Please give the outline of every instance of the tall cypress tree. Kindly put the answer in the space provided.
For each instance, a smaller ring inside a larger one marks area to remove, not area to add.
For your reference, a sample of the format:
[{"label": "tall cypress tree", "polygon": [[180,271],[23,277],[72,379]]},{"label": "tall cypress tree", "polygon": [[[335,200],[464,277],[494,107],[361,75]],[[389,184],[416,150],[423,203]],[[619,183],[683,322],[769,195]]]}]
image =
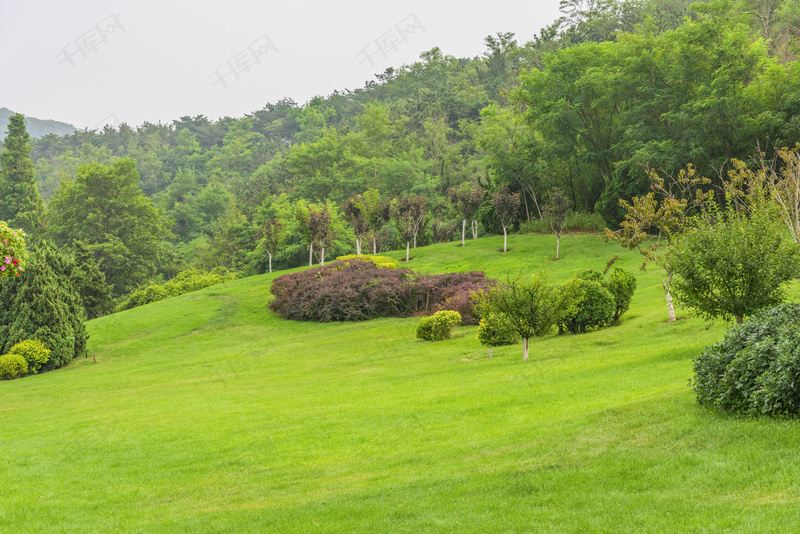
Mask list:
[{"label": "tall cypress tree", "polygon": [[50,242],[43,242],[32,249],[31,259],[23,276],[3,279],[0,283],[0,298],[9,303],[0,314],[0,349],[8,350],[19,341],[27,339],[39,339],[52,351],[50,360],[41,370],[50,370],[64,366],[85,350],[87,338],[84,322],[86,315],[81,298],[75,284],[75,262],[73,258],[58,251]]},{"label": "tall cypress tree", "polygon": [[22,228],[30,235],[35,236],[41,229],[42,217],[44,210],[44,204],[35,182],[34,166],[31,156],[31,146],[30,137],[26,129],[24,115],[16,114],[10,117],[8,125],[8,133],[3,143],[6,150],[0,156],[0,220],[4,220],[11,228]]}]

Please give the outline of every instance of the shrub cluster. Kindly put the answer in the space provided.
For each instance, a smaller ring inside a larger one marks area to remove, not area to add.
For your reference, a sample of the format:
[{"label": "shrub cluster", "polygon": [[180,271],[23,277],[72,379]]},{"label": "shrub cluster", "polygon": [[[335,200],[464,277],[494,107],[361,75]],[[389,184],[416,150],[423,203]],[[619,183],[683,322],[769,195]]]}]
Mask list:
[{"label": "shrub cluster", "polygon": [[8,354],[0,356],[0,379],[7,380],[19,378],[26,375],[38,373],[42,368],[50,359],[52,351],[45,346],[40,340],[23,340],[11,347]]},{"label": "shrub cluster", "polygon": [[197,269],[189,269],[181,272],[173,278],[163,284],[153,284],[146,287],[142,287],[134,291],[115,308],[117,312],[133,308],[161,300],[226,282],[236,278],[236,274],[221,266],[209,272]]},{"label": "shrub cluster", "polygon": [[333,262],[323,267],[317,267],[281,276],[274,280],[271,291],[275,298],[270,304],[270,308],[284,319],[327,322],[334,321],[358,321],[381,317],[406,317],[418,312],[431,312],[450,298],[462,292],[467,293],[487,288],[490,284],[482,272],[452,273],[440,275],[427,275],[417,274],[408,269],[384,269],[369,261],[350,260]]},{"label": "shrub cluster", "polygon": [[616,268],[607,277],[602,273],[592,270],[588,270],[577,274],[567,283],[573,295],[569,310],[561,327],[572,333],[581,333],[607,326],[618,320],[628,309],[636,287],[636,280],[634,276],[623,269]]},{"label": "shrub cluster", "polygon": [[343,261],[356,260],[369,261],[382,268],[395,269],[399,268],[399,263],[395,260],[386,256],[364,254],[360,255],[352,255],[340,256],[336,258],[336,261]]},{"label": "shrub cluster", "polygon": [[459,313],[454,311],[445,310],[434,313],[432,316],[422,318],[416,330],[417,338],[426,341],[431,341],[446,340],[452,338],[452,327],[461,323],[461,317]]},{"label": "shrub cluster", "polygon": [[767,309],[747,319],[743,324],[734,326],[727,331],[723,340],[707,348],[700,356],[693,360],[695,377],[691,383],[699,404],[731,413],[774,416],[800,416],[800,303],[790,303]]}]

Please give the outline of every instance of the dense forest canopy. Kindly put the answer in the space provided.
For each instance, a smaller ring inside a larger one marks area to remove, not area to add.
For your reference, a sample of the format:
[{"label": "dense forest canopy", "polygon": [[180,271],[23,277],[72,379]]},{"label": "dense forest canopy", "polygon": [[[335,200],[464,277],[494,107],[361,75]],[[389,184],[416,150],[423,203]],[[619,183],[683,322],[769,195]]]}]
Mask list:
[{"label": "dense forest canopy", "polygon": [[[202,115],[181,117],[168,124],[121,125],[32,140],[36,183],[50,210],[45,222],[57,243],[69,247],[79,240],[97,252],[115,249],[112,241],[64,234],[79,185],[69,185],[82,176],[114,172],[97,167],[79,171],[87,163],[125,170],[126,180],[138,174],[138,186],[164,221],[152,220],[160,243],[151,247],[153,260],[143,272],[169,277],[185,268],[222,266],[252,273],[267,270],[268,256],[259,231],[267,221],[281,220],[286,233],[273,261],[278,268],[301,265],[308,257],[308,243],[296,221],[298,210],[308,205],[327,206],[332,223],[327,256],[355,252],[355,237],[341,210],[345,200],[375,190],[382,200],[414,194],[425,198],[428,223],[453,224],[462,222],[447,194],[449,189],[465,183],[478,184],[489,194],[502,190],[520,194],[518,221],[538,219],[554,187],[566,192],[572,211],[599,212],[611,228],[622,219],[618,199],[629,199],[646,189],[649,168],[673,175],[690,164],[718,184],[735,158],[748,161],[759,152],[800,143],[800,65],[797,61],[800,0],[720,0],[692,3],[687,0],[562,0],[562,17],[523,44],[510,32],[487,36],[483,53],[473,58],[456,58],[437,48],[422,53],[418,62],[382,72],[362,87],[317,97],[302,105],[287,97],[242,117],[211,120]],[[387,223],[364,242],[403,248],[407,243],[396,226]],[[502,227],[488,200],[478,214],[484,231],[499,233]],[[431,242],[430,227],[421,231],[417,243]]]}]

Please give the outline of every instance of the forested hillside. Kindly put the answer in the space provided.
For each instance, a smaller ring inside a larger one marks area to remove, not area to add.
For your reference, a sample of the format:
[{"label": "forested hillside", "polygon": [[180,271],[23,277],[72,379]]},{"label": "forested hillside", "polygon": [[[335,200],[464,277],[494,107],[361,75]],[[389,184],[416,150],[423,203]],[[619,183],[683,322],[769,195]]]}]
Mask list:
[{"label": "forested hillside", "polygon": [[[37,184],[48,206],[44,233],[69,248],[79,241],[91,248],[109,280],[127,278],[129,272],[114,267],[118,244],[128,242],[107,229],[99,233],[82,222],[78,214],[99,197],[117,213],[149,201],[156,208],[146,210],[147,252],[142,250],[136,283],[160,276],[168,278],[189,267],[210,268],[222,266],[245,273],[260,273],[268,269],[268,228],[282,229],[272,264],[280,269],[305,263],[315,240],[306,224],[311,212],[328,218],[330,230],[319,241],[329,257],[356,251],[356,233],[379,249],[407,246],[401,217],[390,217],[389,206],[362,232],[342,208],[356,194],[382,201],[414,194],[423,197],[425,217],[416,244],[444,239],[466,219],[447,192],[463,183],[478,184],[486,194],[476,232],[503,232],[487,196],[502,189],[522,195],[516,226],[539,218],[554,186],[566,192],[573,211],[599,213],[612,229],[623,217],[618,199],[630,199],[648,188],[648,169],[674,175],[690,164],[717,184],[736,158],[749,161],[759,152],[800,143],[800,65],[797,61],[799,0],[717,0],[692,4],[687,0],[562,1],[562,18],[525,44],[508,32],[487,36],[484,51],[472,58],[456,58],[437,48],[423,53],[418,62],[382,72],[362,87],[317,97],[302,105],[287,97],[242,117],[183,116],[167,124],[106,126],[102,131],[81,130],[67,136],[48,135],[31,143]],[[145,199],[122,200],[113,189],[99,193],[77,182],[105,172],[118,179],[97,182],[123,187],[139,184]]]},{"label": "forested hillside", "polygon": [[[34,138],[40,138],[48,135],[61,136],[67,136],[76,131],[75,127],[69,124],[53,120],[44,120],[31,117],[26,117],[28,133]],[[7,127],[10,117],[14,115],[14,111],[4,108],[0,108],[0,135],[5,136],[7,132]]]}]

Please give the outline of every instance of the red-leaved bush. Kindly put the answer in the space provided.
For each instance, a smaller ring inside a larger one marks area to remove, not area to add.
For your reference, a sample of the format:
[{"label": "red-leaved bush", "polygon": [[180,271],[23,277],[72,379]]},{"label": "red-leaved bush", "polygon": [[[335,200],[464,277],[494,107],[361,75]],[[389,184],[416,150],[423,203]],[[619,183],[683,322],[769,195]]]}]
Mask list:
[{"label": "red-leaved bush", "polygon": [[335,261],[327,265],[281,276],[273,281],[271,291],[275,297],[269,307],[284,319],[325,322],[336,321],[358,321],[381,317],[406,317],[419,312],[428,313],[449,308],[443,305],[447,300],[462,294],[467,295],[472,291],[485,290],[493,283],[480,271],[439,275],[422,275],[407,269],[382,269],[369,261]]}]

